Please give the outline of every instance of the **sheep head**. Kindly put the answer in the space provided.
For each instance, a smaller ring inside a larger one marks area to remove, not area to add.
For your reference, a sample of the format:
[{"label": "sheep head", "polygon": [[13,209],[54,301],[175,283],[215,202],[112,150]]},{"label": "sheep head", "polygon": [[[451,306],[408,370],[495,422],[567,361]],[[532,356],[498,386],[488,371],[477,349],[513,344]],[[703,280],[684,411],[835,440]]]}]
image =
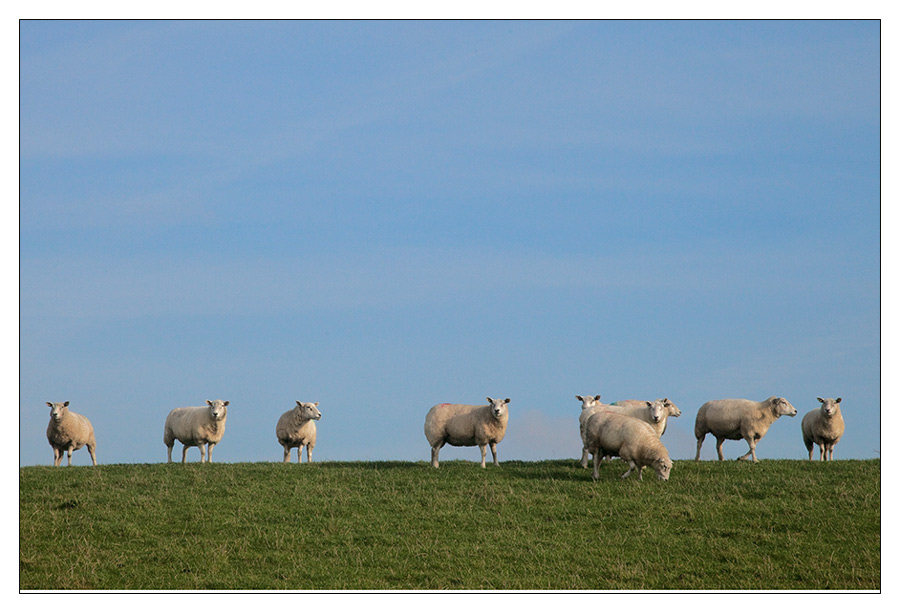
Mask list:
[{"label": "sheep head", "polygon": [[491,406],[490,410],[492,415],[495,419],[500,419],[509,412],[507,406],[510,401],[510,397],[503,400],[495,400],[487,396],[487,400]]},{"label": "sheep head", "polygon": [[49,402],[45,403],[51,408],[50,416],[54,421],[59,422],[65,417],[68,412],[69,401],[66,401],[62,403],[53,403]]},{"label": "sheep head", "polygon": [[213,401],[207,400],[207,405],[208,403],[210,417],[215,421],[221,421],[225,419],[227,414],[227,406],[229,405],[229,401],[215,400]]}]

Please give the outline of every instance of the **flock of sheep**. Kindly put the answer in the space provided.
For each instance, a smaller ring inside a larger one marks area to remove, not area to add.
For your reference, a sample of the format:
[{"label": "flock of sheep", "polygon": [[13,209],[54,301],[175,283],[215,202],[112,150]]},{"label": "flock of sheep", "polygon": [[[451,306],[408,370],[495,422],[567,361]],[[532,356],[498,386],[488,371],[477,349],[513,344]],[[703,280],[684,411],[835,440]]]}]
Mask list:
[{"label": "flock of sheep", "polygon": [[[661,440],[668,418],[681,416],[681,411],[667,398],[648,401],[626,400],[603,405],[599,396],[579,396],[575,397],[582,405],[579,426],[583,446],[580,466],[587,468],[589,456],[593,456],[593,479],[597,481],[602,458],[617,456],[629,463],[629,470],[621,476],[625,478],[636,470],[641,480],[643,467],[652,467],[659,479],[668,480],[673,464]],[[479,446],[481,453],[481,466],[485,468],[486,448],[490,446],[494,465],[498,465],[496,445],[504,438],[508,422],[508,398],[501,400],[487,397],[488,405],[438,404],[431,408],[425,418],[424,432],[431,449],[431,464],[437,469],[440,449],[446,444],[453,446]],[[726,440],[746,440],[750,450],[738,459],[757,461],[756,446],[777,418],[783,415],[795,416],[798,412],[785,398],[771,397],[761,402],[742,399],[714,400],[701,405],[696,417],[697,461],[706,434],[711,433],[716,438],[718,459],[723,460],[722,444]],[[224,436],[228,401],[208,400],[205,406],[176,408],[166,417],[163,440],[167,448],[168,463],[172,461],[172,450],[176,440],[183,444],[182,463],[186,461],[187,448],[195,446],[200,449],[201,462],[211,461],[212,449]],[[51,414],[46,436],[54,452],[54,465],[59,466],[65,452],[70,466],[72,452],[86,446],[96,467],[96,442],[92,425],[87,418],[70,410],[68,401],[48,404]],[[840,407],[841,398],[817,398],[821,406],[805,414],[801,423],[803,442],[813,460],[813,446],[819,446],[819,460],[833,460],[833,448],[843,435],[844,425]],[[306,447],[307,461],[311,462],[316,440],[316,422],[322,417],[317,404],[297,401],[295,406],[280,417],[276,425],[276,438],[284,449],[284,462],[289,462],[292,448],[297,448],[298,463],[302,461],[302,449]]]}]

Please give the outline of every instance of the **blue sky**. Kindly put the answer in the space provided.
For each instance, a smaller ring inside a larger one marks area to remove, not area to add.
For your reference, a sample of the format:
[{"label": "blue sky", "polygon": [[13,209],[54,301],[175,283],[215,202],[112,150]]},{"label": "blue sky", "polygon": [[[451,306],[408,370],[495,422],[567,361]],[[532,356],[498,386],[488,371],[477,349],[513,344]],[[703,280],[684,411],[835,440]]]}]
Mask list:
[{"label": "blue sky", "polygon": [[[216,461],[281,461],[274,423],[297,400],[321,403],[316,460],[428,460],[422,425],[428,408],[440,402],[481,403],[486,396],[511,398],[509,429],[498,449],[501,461],[580,457],[577,394],[601,394],[604,400],[669,397],[683,410],[662,439],[674,459],[693,458],[695,410],[712,398],[786,396],[801,414],[817,406],[816,397],[842,397],[847,431],[836,458],[880,458],[880,24],[875,21],[647,21],[451,22],[23,21],[20,26],[20,465],[49,464],[46,401],[68,401],[95,424],[100,463],[164,462],[163,422],[170,409],[220,397],[231,402],[226,437],[213,453]],[[777,420],[758,448],[760,458],[804,458],[799,417]],[[477,449],[444,449],[442,459],[480,459]],[[746,443],[728,442],[726,457],[744,454]],[[714,459],[714,440],[707,438],[702,458]],[[83,450],[72,462],[91,462]]]}]

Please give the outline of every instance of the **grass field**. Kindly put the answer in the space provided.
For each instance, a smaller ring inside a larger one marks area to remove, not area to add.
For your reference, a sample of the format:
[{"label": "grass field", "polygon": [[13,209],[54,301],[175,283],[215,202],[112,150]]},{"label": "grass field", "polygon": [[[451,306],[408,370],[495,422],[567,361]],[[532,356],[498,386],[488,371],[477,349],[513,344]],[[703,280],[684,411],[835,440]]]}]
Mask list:
[{"label": "grass field", "polygon": [[424,462],[328,462],[309,464],[156,464],[58,468],[40,466],[20,468],[20,590],[470,590],[880,590],[880,460],[851,460],[828,463],[768,459],[758,463],[676,461],[670,482],[659,482],[648,469],[643,481],[618,479],[626,467],[620,460],[603,465],[598,483],[571,459],[537,462],[503,462],[498,469],[461,461],[443,462],[437,471]]}]

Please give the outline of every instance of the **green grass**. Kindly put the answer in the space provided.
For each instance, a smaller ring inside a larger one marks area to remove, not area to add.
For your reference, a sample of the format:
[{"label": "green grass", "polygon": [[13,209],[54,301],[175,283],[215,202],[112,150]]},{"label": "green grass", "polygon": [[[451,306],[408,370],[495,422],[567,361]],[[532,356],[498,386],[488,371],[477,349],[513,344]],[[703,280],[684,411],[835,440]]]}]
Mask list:
[{"label": "green grass", "polygon": [[643,482],[617,478],[627,468],[619,460],[603,466],[597,484],[571,460],[536,462],[505,462],[498,468],[459,461],[443,462],[437,471],[424,462],[330,462],[283,465],[279,463],[109,465],[63,468],[40,466],[20,468],[20,590],[223,590],[228,589],[291,590],[672,590],[880,590],[880,460],[853,460],[828,463],[768,460],[758,463],[677,461],[669,482],[659,482],[648,468]]}]

